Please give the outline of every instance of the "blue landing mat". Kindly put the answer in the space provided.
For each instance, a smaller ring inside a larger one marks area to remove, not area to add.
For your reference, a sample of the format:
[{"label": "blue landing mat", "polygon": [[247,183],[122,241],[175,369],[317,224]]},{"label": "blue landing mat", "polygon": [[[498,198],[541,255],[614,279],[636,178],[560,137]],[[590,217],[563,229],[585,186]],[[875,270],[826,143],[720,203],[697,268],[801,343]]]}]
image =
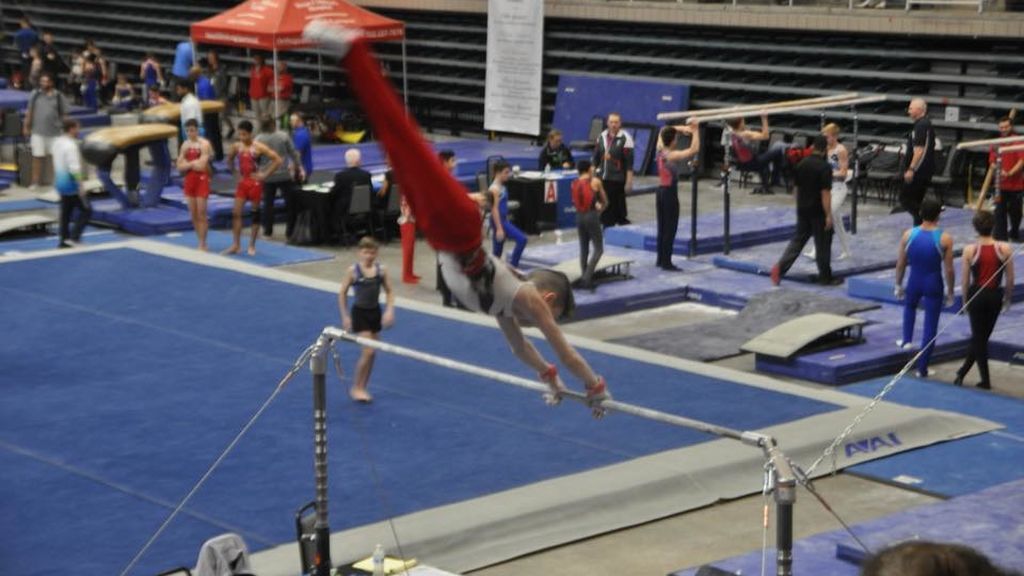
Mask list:
[{"label": "blue landing mat", "polygon": [[[970,437],[937,444],[847,468],[847,472],[891,482],[904,483],[909,487],[949,497],[969,494],[1024,477],[1024,401],[971,387],[959,387],[948,384],[909,378],[895,386],[887,396],[887,400],[916,407],[950,411],[980,417],[1003,424],[1006,428]],[[846,386],[842,391],[872,397],[884,387],[888,378]]]},{"label": "blue landing mat", "polygon": [[[850,296],[897,304],[897,300],[894,293],[895,277],[895,270],[891,269],[862,275],[852,276],[847,279],[847,289]],[[962,300],[960,279],[961,263],[957,260],[954,267],[957,278],[955,285],[956,301],[953,306],[945,310],[956,312],[962,305]],[[1017,274],[1015,280],[1014,301],[1024,301],[1024,275]],[[1024,254],[1018,254],[1014,259],[1015,270],[1024,270]]]},{"label": "blue landing mat", "polygon": [[[0,274],[0,313],[8,324],[0,339],[5,378],[0,379],[0,445],[5,473],[0,476],[0,507],[7,513],[0,525],[0,556],[12,574],[55,574],[69,566],[89,565],[93,574],[117,574],[168,513],[264,400],[304,347],[338,317],[335,294],[125,249],[5,263]],[[332,529],[340,530],[684,446],[709,441],[705,435],[634,418],[609,418],[597,425],[585,410],[547,411],[539,398],[518,390],[396,357],[376,363],[372,387],[378,401],[365,407],[346,400],[343,386],[330,376],[329,416]],[[151,574],[177,565],[192,565],[201,542],[231,526],[256,549],[294,541],[293,511],[313,497],[309,372],[301,371],[186,508],[187,515],[172,524],[133,574]],[[618,398],[732,427],[755,429],[838,409],[834,405],[589,351],[586,359],[618,389]],[[496,329],[399,309],[396,327],[383,334],[387,341],[527,376]],[[383,484],[375,486],[364,469],[371,453]],[[350,370],[359,350],[342,345],[342,364]],[[55,348],[52,329],[55,325],[82,338],[63,338]],[[386,511],[374,496],[378,489],[390,496]],[[61,554],[38,554],[52,548]]]},{"label": "blue landing mat", "polygon": [[[978,493],[916,508],[853,526],[853,531],[874,551],[905,540],[917,539],[965,544],[979,550],[1005,569],[1024,570],[1024,525],[1020,520],[1024,513],[1024,480],[1000,485]],[[799,540],[793,546],[793,573],[803,575],[852,576],[859,575],[859,567],[836,558],[837,544],[858,547],[846,531],[838,530]],[[753,553],[713,563],[715,567],[736,574],[760,574],[761,550]],[[671,576],[694,576],[696,569],[674,572]],[[819,506],[815,501],[804,499],[802,506]]]},{"label": "blue landing mat", "polygon": [[[701,270],[689,279],[688,299],[708,305],[738,310],[744,307],[752,296],[774,289],[768,277],[758,276],[721,268],[712,268],[708,270]],[[844,297],[845,293],[841,286],[823,286],[815,284],[795,283],[784,283],[783,288],[800,290],[831,297]]]},{"label": "blue landing mat", "polygon": [[[832,266],[834,276],[843,277],[895,267],[898,248],[901,234],[913,224],[905,213],[859,219],[858,225],[859,234],[851,237],[852,256],[844,260],[835,260],[839,250],[838,241],[833,240],[833,255]],[[738,250],[728,255],[714,256],[713,261],[716,266],[753,274],[768,275],[771,268],[781,256],[786,246],[786,242],[776,242]],[[977,238],[971,223],[974,211],[946,207],[940,223],[941,227],[952,235],[958,255],[964,244]],[[801,256],[784,279],[808,282],[818,273],[813,260]]]},{"label": "blue landing mat", "polygon": [[[883,305],[880,309],[854,315],[876,323],[866,325],[862,331],[866,342],[797,356],[788,361],[756,354],[755,367],[760,371],[800,378],[831,385],[840,385],[878,376],[895,374],[919,349],[903,350],[896,347],[895,342],[902,337],[902,307]],[[963,357],[966,353],[970,335],[970,327],[967,318],[946,315],[940,319],[940,331],[947,322],[951,324],[939,337],[932,355],[932,363]],[[920,345],[923,315],[919,310],[915,333],[915,345]]]},{"label": "blue landing mat", "polygon": [[[1001,314],[989,342],[989,353],[991,358],[1004,361],[1009,361],[1017,355],[1024,353],[1024,306],[1016,304],[1009,310]],[[1024,357],[1015,359],[1019,363],[1024,362]]]},{"label": "blue landing mat", "polygon": [[16,200],[0,202],[0,213],[17,212],[56,208],[55,204],[48,203],[33,199],[28,200]]},{"label": "blue landing mat", "polygon": [[[630,268],[631,279],[602,281],[593,292],[586,290],[575,290],[576,311],[573,318],[579,320],[624,313],[681,302],[687,299],[688,287],[693,278],[685,272],[713,269],[709,264],[680,259],[675,263],[684,270],[680,272],[666,272],[654,266],[655,257],[654,253],[610,246],[606,246],[605,253],[609,255],[630,258],[635,261]],[[565,261],[578,258],[579,246],[577,242],[567,242],[526,249],[521,263],[526,267],[550,267]]]},{"label": "blue landing mat", "polygon": [[[788,239],[795,233],[795,216],[792,208],[758,207],[734,211],[731,215],[730,243],[733,250]],[[605,244],[651,251],[657,251],[657,224],[653,221],[623,226],[616,226],[605,230]],[[698,215],[697,254],[721,253],[724,249],[724,213],[711,213]],[[690,220],[688,214],[680,219],[677,235],[673,244],[673,253],[681,255],[688,254],[690,235]]]},{"label": "blue landing mat", "polygon": [[[234,197],[215,194],[211,194],[207,200],[207,213],[211,228],[230,228],[232,224],[232,214],[234,203]],[[165,188],[161,196],[161,204],[185,211],[187,216],[188,205],[186,198],[181,188],[175,184]],[[278,197],[275,201],[275,210],[282,213],[285,208],[284,198]],[[247,226],[250,221],[249,203],[246,203],[243,218]]]},{"label": "blue landing mat", "polygon": [[[242,241],[242,253],[226,257],[250,263],[273,267],[299,263],[332,259],[336,256],[332,253],[281,244],[277,242],[257,241],[257,254],[249,257],[245,252],[248,240],[247,232],[243,230]],[[231,245],[232,237],[230,232],[215,230],[210,230],[206,236],[210,253],[220,253]],[[196,246],[196,238],[193,232],[181,232],[150,237],[151,240],[192,248]],[[341,268],[339,264],[339,279],[341,274]]]},{"label": "blue landing mat", "polygon": [[150,208],[122,209],[119,203],[111,198],[92,202],[92,222],[99,222],[132,234],[147,236],[192,229],[192,223],[187,210],[167,205],[160,205]]},{"label": "blue landing mat", "polygon": [[[30,238],[0,241],[0,254],[9,255],[13,254],[35,252],[54,249],[57,247],[57,235],[49,235]],[[84,231],[82,240],[87,245],[105,243],[124,240],[124,236],[109,230],[105,230],[89,227]]]},{"label": "blue landing mat", "polygon": [[27,104],[31,93],[27,91],[8,89],[0,89],[0,108],[9,108],[19,110],[23,109]]}]

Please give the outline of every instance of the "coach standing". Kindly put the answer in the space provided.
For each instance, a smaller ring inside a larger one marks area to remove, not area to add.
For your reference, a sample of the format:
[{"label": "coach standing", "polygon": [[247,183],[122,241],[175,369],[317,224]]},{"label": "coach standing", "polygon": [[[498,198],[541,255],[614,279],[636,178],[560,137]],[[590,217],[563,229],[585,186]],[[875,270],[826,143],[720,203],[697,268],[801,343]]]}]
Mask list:
[{"label": "coach standing", "polygon": [[904,182],[900,197],[900,203],[903,209],[911,214],[915,226],[921,225],[922,220],[919,214],[920,207],[935,170],[935,133],[930,121],[927,117],[927,105],[922,98],[913,98],[908,107],[908,115],[915,122],[908,136],[906,147],[906,155],[907,161],[903,178]]},{"label": "coach standing", "polygon": [[614,111],[607,117],[607,128],[596,140],[592,163],[596,170],[596,175],[603,183],[610,204],[601,216],[602,225],[606,227],[629,224],[627,216],[626,194],[632,189],[634,150],[634,143],[632,137],[621,129],[621,116]]}]

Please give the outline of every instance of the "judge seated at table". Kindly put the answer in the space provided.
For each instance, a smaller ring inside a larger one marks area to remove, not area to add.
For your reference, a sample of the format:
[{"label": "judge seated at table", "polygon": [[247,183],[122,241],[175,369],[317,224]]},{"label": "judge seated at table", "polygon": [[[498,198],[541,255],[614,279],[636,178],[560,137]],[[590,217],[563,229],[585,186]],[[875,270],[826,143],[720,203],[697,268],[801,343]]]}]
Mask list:
[{"label": "judge seated at table", "polygon": [[361,152],[355,148],[351,148],[345,151],[346,168],[334,175],[334,182],[330,192],[334,200],[333,220],[339,227],[348,215],[354,186],[367,185],[373,194],[373,187],[370,173],[360,167],[361,163]]}]

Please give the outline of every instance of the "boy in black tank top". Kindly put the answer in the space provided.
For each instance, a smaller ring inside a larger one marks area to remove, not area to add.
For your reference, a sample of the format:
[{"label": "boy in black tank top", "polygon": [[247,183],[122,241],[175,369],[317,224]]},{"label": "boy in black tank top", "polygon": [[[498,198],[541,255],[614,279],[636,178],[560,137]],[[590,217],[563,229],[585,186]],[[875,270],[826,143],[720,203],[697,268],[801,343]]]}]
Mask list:
[{"label": "boy in black tank top", "polygon": [[[377,261],[378,245],[372,237],[364,237],[359,241],[358,248],[359,260],[347,269],[338,295],[339,305],[344,330],[369,338],[378,339],[380,331],[394,324],[394,296],[386,269]],[[354,401],[366,403],[372,401],[372,396],[367,392],[369,378],[374,364],[375,352],[373,348],[363,348],[353,376],[353,385],[349,392]],[[379,302],[381,287],[386,293],[386,305],[383,312]],[[347,304],[349,288],[353,288],[353,300],[351,308]]]}]

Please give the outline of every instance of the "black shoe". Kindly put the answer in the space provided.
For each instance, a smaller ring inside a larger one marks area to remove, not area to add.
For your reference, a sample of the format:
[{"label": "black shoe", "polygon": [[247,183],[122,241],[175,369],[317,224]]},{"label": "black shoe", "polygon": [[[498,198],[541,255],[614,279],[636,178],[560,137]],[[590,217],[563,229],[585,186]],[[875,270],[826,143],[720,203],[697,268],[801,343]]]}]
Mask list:
[{"label": "black shoe", "polygon": [[838,277],[827,277],[829,278],[819,279],[821,278],[815,280],[815,283],[824,286],[838,286],[843,284],[844,280]]},{"label": "black shoe", "polygon": [[631,223],[631,221],[629,219],[623,218],[616,224],[621,225],[630,225]]},{"label": "black shoe", "polygon": [[979,382],[976,386],[980,389],[990,390],[992,385],[988,382]]},{"label": "black shoe", "polygon": [[72,248],[72,245],[66,242],[61,241],[56,248],[61,249],[67,249]]},{"label": "black shoe", "polygon": [[963,386],[964,375],[959,372],[957,372],[956,376],[953,382],[954,386]]},{"label": "black shoe", "polygon": [[682,271],[682,268],[679,267],[671,263],[661,266],[658,267],[661,269],[667,271]]}]

